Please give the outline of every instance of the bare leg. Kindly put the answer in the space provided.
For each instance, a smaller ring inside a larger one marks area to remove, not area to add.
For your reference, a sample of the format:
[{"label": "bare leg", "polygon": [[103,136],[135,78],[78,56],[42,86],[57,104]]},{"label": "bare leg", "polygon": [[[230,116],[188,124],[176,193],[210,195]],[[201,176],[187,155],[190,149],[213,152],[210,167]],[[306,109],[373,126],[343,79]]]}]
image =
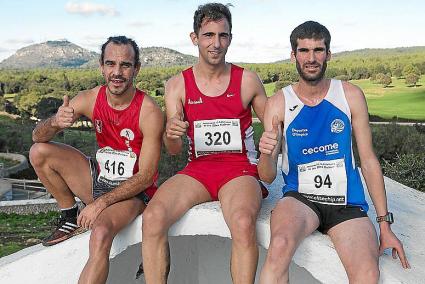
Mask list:
[{"label": "bare leg", "polygon": [[112,205],[103,210],[96,220],[91,233],[89,247],[89,258],[80,276],[78,283],[105,283],[107,279],[109,270],[109,255],[113,239],[120,230],[132,221],[142,212],[145,207],[142,201],[137,198],[133,198],[131,199],[119,202]]},{"label": "bare leg", "polygon": [[170,262],[168,240],[168,229],[174,223],[192,207],[197,204],[211,200],[210,195],[202,184],[189,176],[183,175],[176,175],[164,182],[152,199],[143,214],[143,226],[142,251],[145,279],[146,283],[158,284],[167,282]]},{"label": "bare leg", "polygon": [[256,223],[257,217],[261,204],[261,191],[258,182],[254,177],[248,176],[242,176],[234,179],[225,184],[219,192],[219,199],[221,203],[224,218],[230,230],[232,238],[231,265],[231,272],[233,283],[254,283],[258,259],[258,248],[256,240]]},{"label": "bare leg", "polygon": [[378,260],[379,256],[378,249],[378,242],[375,230],[368,217],[363,217],[349,220],[341,223],[331,228],[328,232],[328,234],[331,238],[347,273],[350,283],[378,283],[379,277],[379,264]]},{"label": "bare leg", "polygon": [[30,160],[39,178],[48,191],[50,192],[57,201],[60,208],[67,208],[72,207],[75,203],[74,195],[78,197],[87,204],[93,201],[91,190],[91,184],[92,180],[88,160],[81,152],[74,148],[64,144],[50,142],[48,143],[37,143],[32,146],[30,150]]},{"label": "bare leg", "polygon": [[286,197],[278,202],[271,215],[271,239],[266,259],[260,275],[260,283],[267,284],[288,283],[289,279],[289,266],[296,249],[304,238],[311,234],[319,225],[319,221],[318,217],[314,211],[306,205],[294,198],[290,197]]}]

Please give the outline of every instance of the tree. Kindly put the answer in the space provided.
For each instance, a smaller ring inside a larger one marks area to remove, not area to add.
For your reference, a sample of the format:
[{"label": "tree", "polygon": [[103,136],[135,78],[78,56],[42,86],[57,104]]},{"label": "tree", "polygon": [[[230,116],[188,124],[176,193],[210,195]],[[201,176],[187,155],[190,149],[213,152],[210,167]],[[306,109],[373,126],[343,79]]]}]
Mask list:
[{"label": "tree", "polygon": [[389,86],[392,82],[391,76],[381,73],[377,73],[374,81],[379,84],[382,84],[384,88]]},{"label": "tree", "polygon": [[417,87],[416,86],[417,82],[418,82],[420,77],[417,74],[411,73],[409,74],[405,77],[405,81],[406,85],[411,86]]},{"label": "tree", "polygon": [[418,76],[422,75],[421,74],[420,69],[415,66],[412,64],[407,64],[403,69],[402,73],[405,78],[410,74],[416,74]]},{"label": "tree", "polygon": [[392,82],[392,80],[390,76],[385,74],[384,75],[381,80],[380,84],[382,84],[384,88],[388,87]]}]

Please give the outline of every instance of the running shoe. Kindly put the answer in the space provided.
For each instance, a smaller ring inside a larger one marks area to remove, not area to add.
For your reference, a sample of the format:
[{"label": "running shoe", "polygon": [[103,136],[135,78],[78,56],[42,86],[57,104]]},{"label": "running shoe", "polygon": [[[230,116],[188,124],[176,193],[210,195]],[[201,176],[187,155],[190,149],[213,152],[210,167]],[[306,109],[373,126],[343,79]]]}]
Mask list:
[{"label": "running shoe", "polygon": [[43,239],[42,246],[51,246],[57,244],[70,238],[73,236],[80,234],[86,231],[85,229],[77,225],[77,217],[66,217],[63,212],[60,217],[58,217],[54,223],[56,229],[49,236]]}]

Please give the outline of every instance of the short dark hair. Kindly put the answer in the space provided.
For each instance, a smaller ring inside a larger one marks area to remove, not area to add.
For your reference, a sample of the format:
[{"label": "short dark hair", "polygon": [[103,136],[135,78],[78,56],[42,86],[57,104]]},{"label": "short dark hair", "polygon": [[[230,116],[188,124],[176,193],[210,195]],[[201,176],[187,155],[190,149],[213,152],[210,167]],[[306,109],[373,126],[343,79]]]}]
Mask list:
[{"label": "short dark hair", "polygon": [[104,56],[105,50],[107,45],[112,42],[112,43],[120,45],[125,45],[130,44],[132,47],[134,51],[135,55],[135,66],[139,65],[140,63],[139,52],[139,48],[136,42],[132,39],[125,36],[111,36],[113,37],[109,37],[107,41],[102,45],[101,50],[101,58],[100,56],[101,63],[103,66]]},{"label": "short dark hair", "polygon": [[319,40],[323,39],[326,47],[326,51],[328,52],[330,47],[331,36],[329,30],[324,26],[317,22],[313,21],[306,21],[300,25],[295,28],[292,32],[290,36],[291,47],[293,52],[296,53],[297,47],[297,39],[312,39]]},{"label": "short dark hair", "polygon": [[194,14],[193,29],[197,36],[201,26],[204,19],[212,21],[218,21],[222,19],[226,19],[229,24],[230,34],[232,29],[232,24],[231,13],[229,7],[233,5],[229,3],[225,5],[220,3],[209,3],[202,5],[198,6],[198,8]]}]

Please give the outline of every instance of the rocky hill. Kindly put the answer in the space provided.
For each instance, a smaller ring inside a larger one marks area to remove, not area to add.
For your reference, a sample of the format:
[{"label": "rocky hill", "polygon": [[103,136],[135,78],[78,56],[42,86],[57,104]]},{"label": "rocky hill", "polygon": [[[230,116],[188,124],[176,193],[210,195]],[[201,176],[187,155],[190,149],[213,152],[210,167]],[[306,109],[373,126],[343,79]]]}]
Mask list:
[{"label": "rocky hill", "polygon": [[[31,45],[20,49],[14,54],[0,63],[0,69],[20,69],[43,68],[95,68],[98,66],[99,54],[85,49],[65,40],[61,41],[48,41],[43,43]],[[143,66],[164,66],[187,65],[191,65],[197,62],[197,57],[180,53],[180,52],[167,48],[161,47],[148,47],[146,48],[140,48],[140,59]]]},{"label": "rocky hill", "polygon": [[196,63],[198,59],[197,57],[180,53],[180,52],[168,48],[160,47],[149,47],[145,48],[140,48],[140,59],[143,66],[162,66],[185,65],[192,65]]},{"label": "rocky hill", "polygon": [[62,41],[48,41],[43,43],[31,45],[20,49],[14,54],[0,63],[0,68],[17,69],[44,68],[62,68],[67,67],[74,68],[79,67],[88,62],[98,57],[98,56],[95,52],[89,51],[74,44],[68,41],[64,40]]}]

